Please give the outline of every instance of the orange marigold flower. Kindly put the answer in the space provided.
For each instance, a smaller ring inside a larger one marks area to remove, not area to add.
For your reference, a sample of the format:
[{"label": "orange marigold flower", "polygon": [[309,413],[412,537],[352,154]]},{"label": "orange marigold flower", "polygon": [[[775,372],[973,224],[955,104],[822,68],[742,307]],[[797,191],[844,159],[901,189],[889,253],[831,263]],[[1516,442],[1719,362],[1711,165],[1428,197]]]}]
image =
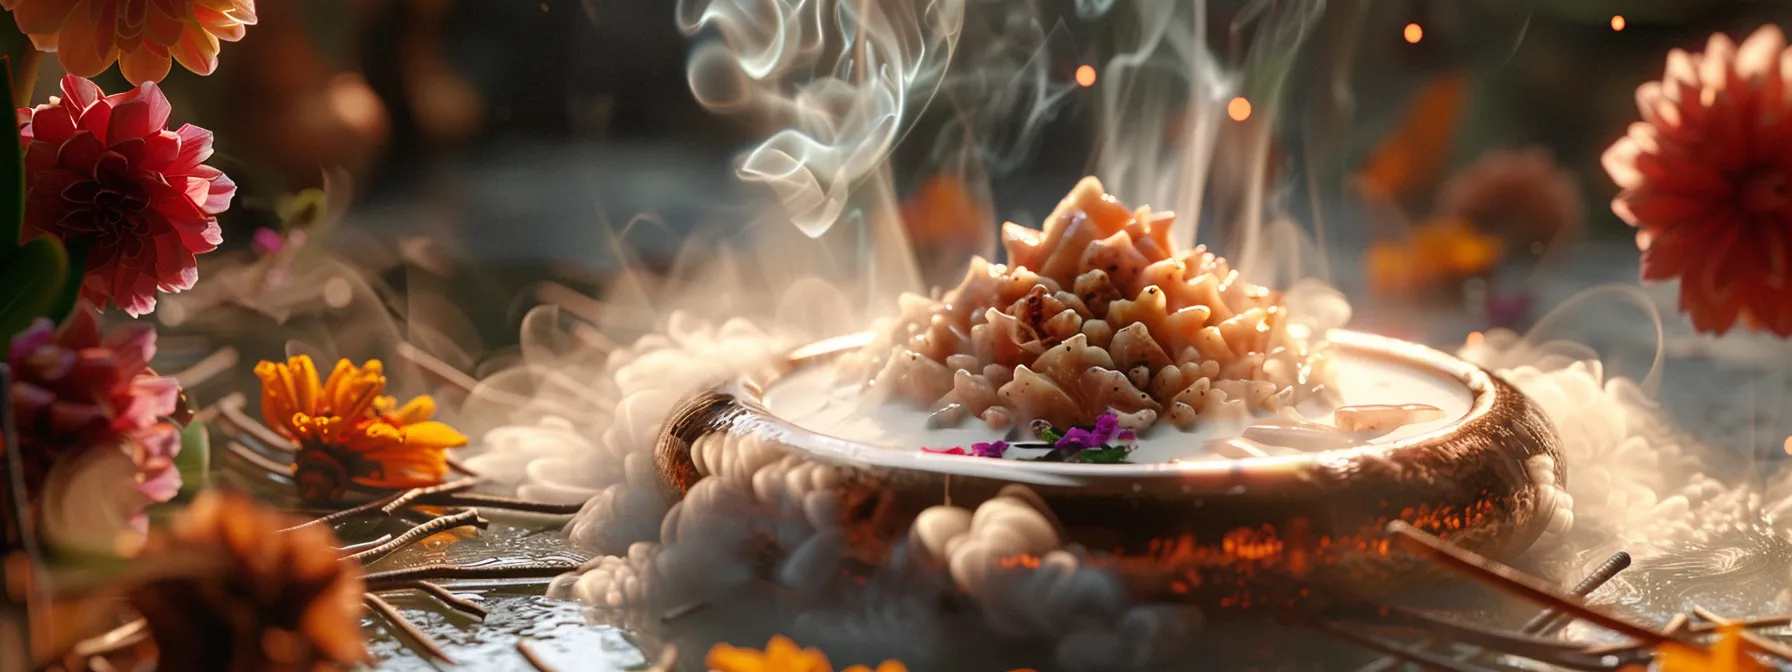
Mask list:
[{"label": "orange marigold flower", "polygon": [[1611,204],[1615,213],[1635,229],[1644,281],[1679,280],[1679,305],[1699,331],[1723,334],[1739,320],[1752,328],[1792,338],[1792,150],[1792,51],[1779,27],[1766,24],[1739,45],[1723,34],[1712,35],[1703,53],[1670,50],[1663,79],[1642,84],[1635,94],[1641,118],[1602,157],[1605,169],[1622,191]]},{"label": "orange marigold flower", "polygon": [[393,397],[383,395],[386,383],[381,362],[371,359],[358,368],[346,359],[339,361],[325,382],[320,385],[317,370],[308,355],[296,355],[284,363],[262,361],[254,370],[263,383],[262,412],[268,425],[300,446],[294,469],[300,495],[309,501],[339,501],[350,485],[381,489],[405,489],[440,484],[447,474],[446,449],[465,445],[468,438],[441,422],[431,420],[436,406],[431,396],[419,396],[400,407]]},{"label": "orange marigold flower", "polygon": [[[707,669],[717,672],[833,672],[833,668],[824,653],[814,648],[802,648],[783,635],[777,635],[772,638],[764,650],[734,647],[725,643],[718,643],[710,651],[706,659]],[[873,669],[860,664],[846,668],[841,672],[907,672],[906,666],[899,661],[886,660]]]},{"label": "orange marigold flower", "polygon": [[39,50],[56,53],[64,70],[79,77],[94,77],[118,61],[121,73],[133,84],[161,81],[169,72],[173,61],[202,76],[215,71],[221,41],[240,41],[247,26],[256,24],[254,0],[0,0],[0,7],[12,12],[20,31],[28,35]]}]

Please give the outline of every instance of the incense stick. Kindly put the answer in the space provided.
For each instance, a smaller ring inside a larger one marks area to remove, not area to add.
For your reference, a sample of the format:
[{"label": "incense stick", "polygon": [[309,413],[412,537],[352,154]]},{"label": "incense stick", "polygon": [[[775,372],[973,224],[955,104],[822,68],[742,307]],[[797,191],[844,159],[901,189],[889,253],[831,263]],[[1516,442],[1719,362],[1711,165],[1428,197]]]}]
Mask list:
[{"label": "incense stick", "polygon": [[1403,521],[1395,520],[1386,527],[1388,534],[1398,537],[1413,551],[1458,571],[1478,577],[1490,584],[1514,595],[1653,645],[1675,640],[1651,629],[1586,606],[1581,600],[1503,565],[1471,552],[1451,545]]}]

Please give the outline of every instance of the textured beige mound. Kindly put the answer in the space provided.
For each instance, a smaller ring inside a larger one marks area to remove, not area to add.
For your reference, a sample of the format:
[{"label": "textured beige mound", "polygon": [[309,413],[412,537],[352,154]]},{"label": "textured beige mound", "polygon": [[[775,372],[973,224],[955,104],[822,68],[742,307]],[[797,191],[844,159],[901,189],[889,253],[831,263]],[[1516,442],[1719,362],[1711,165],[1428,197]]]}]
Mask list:
[{"label": "textured beige mound", "polygon": [[1108,410],[1120,414],[1121,426],[1142,429],[1165,419],[1184,431],[1212,418],[1240,419],[1295,403],[1324,388],[1324,344],[1289,332],[1279,294],[1242,281],[1226,262],[1200,246],[1176,252],[1168,241],[1173,214],[1142,208],[1130,210],[1105,193],[1097,178],[1082,179],[1045,221],[1043,232],[1008,223],[1002,234],[1010,265],[974,258],[962,283],[937,300],[913,294],[902,296],[899,316],[878,326],[878,338],[848,361],[890,398],[931,408],[933,424],[951,426],[975,415],[996,430],[1041,419],[1057,427],[1086,426]]}]

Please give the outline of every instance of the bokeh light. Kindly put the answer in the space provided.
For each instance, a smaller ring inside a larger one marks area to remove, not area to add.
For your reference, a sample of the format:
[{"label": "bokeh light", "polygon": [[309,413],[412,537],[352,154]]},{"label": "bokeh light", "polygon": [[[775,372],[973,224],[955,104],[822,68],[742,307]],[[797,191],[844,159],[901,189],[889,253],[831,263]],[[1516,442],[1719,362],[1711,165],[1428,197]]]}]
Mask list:
[{"label": "bokeh light", "polygon": [[1418,23],[1410,23],[1405,26],[1403,33],[1404,39],[1409,43],[1415,44],[1421,41],[1423,37],[1423,29]]},{"label": "bokeh light", "polygon": [[1620,31],[1624,30],[1627,24],[1626,19],[1621,15],[1614,15],[1611,20],[1610,25],[1614,31]]},{"label": "bokeh light", "polygon": [[1075,79],[1078,84],[1083,87],[1091,87],[1096,82],[1097,74],[1093,66],[1089,65],[1080,65],[1075,72]]},{"label": "bokeh light", "polygon": [[1241,97],[1235,97],[1227,104],[1227,112],[1229,117],[1235,121],[1244,121],[1250,117],[1252,110],[1252,106],[1248,99]]}]

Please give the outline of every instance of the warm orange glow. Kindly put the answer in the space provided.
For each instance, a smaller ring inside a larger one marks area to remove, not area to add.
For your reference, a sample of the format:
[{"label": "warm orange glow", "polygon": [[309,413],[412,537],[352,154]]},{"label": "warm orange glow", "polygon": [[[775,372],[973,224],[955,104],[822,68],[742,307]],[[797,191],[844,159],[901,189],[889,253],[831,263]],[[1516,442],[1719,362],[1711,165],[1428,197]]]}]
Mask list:
[{"label": "warm orange glow", "polygon": [[1788,436],[1784,444],[1785,453],[1792,454],[1792,436]]},{"label": "warm orange glow", "polygon": [[1252,110],[1251,104],[1245,97],[1235,97],[1227,104],[1227,112],[1229,117],[1235,121],[1244,121],[1250,117]]},{"label": "warm orange glow", "polygon": [[1403,33],[1404,39],[1409,43],[1419,43],[1423,37],[1423,29],[1418,23],[1410,23],[1405,26]]},{"label": "warm orange glow", "polygon": [[1613,30],[1616,31],[1620,31],[1624,30],[1627,24],[1625,18],[1621,15],[1616,15],[1612,17],[1610,24]]},{"label": "warm orange glow", "polygon": [[1083,65],[1078,67],[1075,73],[1076,82],[1083,87],[1090,87],[1096,82],[1097,76],[1095,68],[1089,65]]}]

